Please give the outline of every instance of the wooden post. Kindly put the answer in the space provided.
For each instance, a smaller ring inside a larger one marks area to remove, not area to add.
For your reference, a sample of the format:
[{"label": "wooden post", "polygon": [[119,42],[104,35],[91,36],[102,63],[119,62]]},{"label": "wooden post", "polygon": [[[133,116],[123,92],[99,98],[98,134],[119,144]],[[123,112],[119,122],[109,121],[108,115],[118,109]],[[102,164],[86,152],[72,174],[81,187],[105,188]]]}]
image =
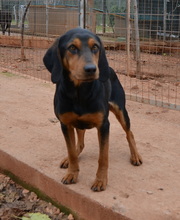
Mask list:
[{"label": "wooden post", "polygon": [[48,22],[49,18],[49,14],[48,5],[48,0],[46,0],[46,36],[48,36],[48,30],[49,20]]},{"label": "wooden post", "polygon": [[27,5],[22,18],[21,34],[21,60],[25,61],[26,59],[24,51],[24,24],[26,15],[29,7],[31,3],[31,1],[29,1],[29,3]]},{"label": "wooden post", "polygon": [[134,18],[135,34],[135,39],[136,51],[135,55],[136,53],[135,59],[136,57],[136,77],[139,78],[140,78],[141,72],[140,51],[140,44],[139,33],[138,18],[138,13],[137,0],[134,0]]},{"label": "wooden post", "polygon": [[106,0],[103,0],[103,23],[102,21],[103,25],[103,33],[107,32],[106,31],[106,15],[107,7]]},{"label": "wooden post", "polygon": [[167,8],[167,0],[164,0],[164,11],[163,24],[163,34],[164,32],[163,39],[165,42],[166,38],[166,22]]},{"label": "wooden post", "polygon": [[126,13],[126,44],[127,60],[127,76],[129,76],[130,70],[130,31],[131,27],[130,22],[130,0],[127,0],[126,5],[127,12]]}]

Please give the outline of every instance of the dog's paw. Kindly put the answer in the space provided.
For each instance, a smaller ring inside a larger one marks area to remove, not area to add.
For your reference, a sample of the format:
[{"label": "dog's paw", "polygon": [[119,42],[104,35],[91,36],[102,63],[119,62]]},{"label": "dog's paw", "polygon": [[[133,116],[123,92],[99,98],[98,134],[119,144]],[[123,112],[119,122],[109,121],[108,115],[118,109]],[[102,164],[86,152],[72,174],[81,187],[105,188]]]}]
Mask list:
[{"label": "dog's paw", "polygon": [[132,155],[130,159],[131,163],[135,166],[138,166],[142,164],[143,162],[142,157],[138,154],[134,155]]},{"label": "dog's paw", "polygon": [[106,179],[102,180],[98,179],[96,179],[93,184],[91,188],[94,192],[98,192],[103,191],[106,189],[107,181]]},{"label": "dog's paw", "polygon": [[68,168],[69,162],[68,157],[67,157],[63,159],[60,164],[60,168],[64,168],[64,169]]},{"label": "dog's paw", "polygon": [[73,184],[77,182],[78,174],[78,172],[73,172],[75,173],[68,173],[62,178],[61,182],[64,184]]}]

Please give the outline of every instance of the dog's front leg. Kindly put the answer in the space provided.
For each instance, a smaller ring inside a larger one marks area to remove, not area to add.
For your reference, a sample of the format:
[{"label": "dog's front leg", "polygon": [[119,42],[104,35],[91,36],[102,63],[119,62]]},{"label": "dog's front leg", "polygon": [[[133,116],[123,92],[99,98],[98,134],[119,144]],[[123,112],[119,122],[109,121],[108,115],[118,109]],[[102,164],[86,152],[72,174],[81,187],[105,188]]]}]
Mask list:
[{"label": "dog's front leg", "polygon": [[107,178],[108,172],[108,160],[109,142],[109,122],[107,119],[106,121],[98,130],[99,148],[99,152],[98,169],[96,174],[96,178],[91,188],[94,191],[102,191],[106,189],[107,182],[108,176]]},{"label": "dog's front leg", "polygon": [[[76,129],[77,133],[77,141],[76,148],[77,154],[79,157],[79,155],[82,151],[84,148],[84,140],[85,130]],[[68,162],[68,157],[67,157],[63,159],[60,164],[60,168],[68,168],[69,160]]]},{"label": "dog's front leg", "polygon": [[66,184],[70,184],[78,182],[77,181],[79,171],[78,158],[75,142],[75,137],[74,128],[71,126],[66,126],[62,124],[61,127],[63,132],[67,147],[68,155],[68,160],[69,162],[67,174],[62,178],[62,183]]}]

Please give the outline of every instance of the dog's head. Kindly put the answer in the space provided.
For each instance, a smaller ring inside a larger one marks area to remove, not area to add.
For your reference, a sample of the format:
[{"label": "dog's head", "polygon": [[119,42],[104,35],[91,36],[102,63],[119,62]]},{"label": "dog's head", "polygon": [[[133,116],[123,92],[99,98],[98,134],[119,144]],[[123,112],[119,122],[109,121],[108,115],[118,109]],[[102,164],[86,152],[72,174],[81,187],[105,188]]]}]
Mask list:
[{"label": "dog's head", "polygon": [[51,78],[53,83],[56,83],[61,80],[61,77],[63,77],[63,74],[67,74],[71,81],[73,81],[76,86],[84,82],[89,82],[98,79],[101,81],[106,81],[109,76],[109,68],[105,53],[105,51],[101,41],[98,36],[87,30],[79,28],[76,28],[69,31],[59,38],[58,38],[54,44],[46,53],[43,59],[44,63],[46,67],[51,73]]}]

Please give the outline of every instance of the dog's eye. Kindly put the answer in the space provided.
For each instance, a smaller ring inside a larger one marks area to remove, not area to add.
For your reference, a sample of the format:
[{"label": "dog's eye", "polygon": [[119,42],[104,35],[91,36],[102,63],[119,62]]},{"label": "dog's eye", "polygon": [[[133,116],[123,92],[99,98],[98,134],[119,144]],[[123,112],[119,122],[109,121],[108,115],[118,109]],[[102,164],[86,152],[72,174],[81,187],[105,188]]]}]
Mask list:
[{"label": "dog's eye", "polygon": [[78,50],[74,45],[70,45],[68,48],[69,51],[73,54],[77,54]]},{"label": "dog's eye", "polygon": [[97,53],[99,50],[99,48],[96,44],[92,46],[94,47],[91,48],[92,53]]}]

